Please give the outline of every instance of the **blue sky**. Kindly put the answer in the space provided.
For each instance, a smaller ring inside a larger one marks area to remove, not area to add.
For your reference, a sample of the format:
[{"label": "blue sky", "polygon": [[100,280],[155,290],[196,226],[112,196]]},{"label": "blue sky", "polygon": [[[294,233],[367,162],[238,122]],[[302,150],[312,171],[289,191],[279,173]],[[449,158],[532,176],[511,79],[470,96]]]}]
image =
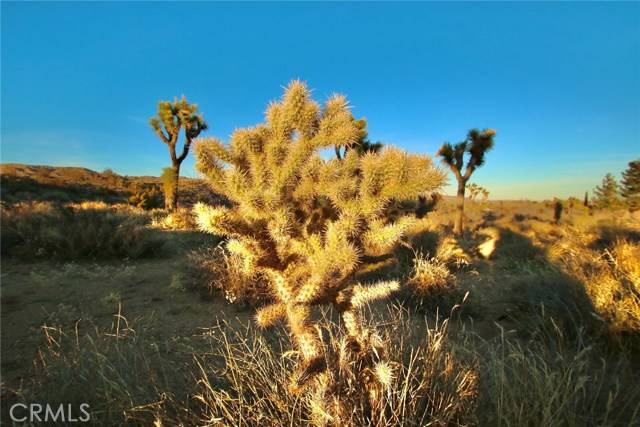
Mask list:
[{"label": "blue sky", "polygon": [[[157,175],[169,162],[167,150],[147,126],[158,101],[183,94],[200,106],[210,126],[209,134],[227,139],[232,130],[261,122],[267,102],[280,96],[283,86],[292,78],[306,79],[319,101],[336,91],[347,94],[356,116],[368,118],[370,137],[415,152],[434,154],[444,140],[459,141],[471,127],[492,127],[498,131],[495,149],[471,180],[490,189],[493,198],[541,198],[579,196],[596,185],[608,171],[618,175],[630,160],[640,157],[640,3],[117,3],[2,3],[2,112],[2,162],[84,166],[98,171],[109,167],[120,173]],[[183,166],[183,174],[194,176],[193,160],[190,156]]]}]

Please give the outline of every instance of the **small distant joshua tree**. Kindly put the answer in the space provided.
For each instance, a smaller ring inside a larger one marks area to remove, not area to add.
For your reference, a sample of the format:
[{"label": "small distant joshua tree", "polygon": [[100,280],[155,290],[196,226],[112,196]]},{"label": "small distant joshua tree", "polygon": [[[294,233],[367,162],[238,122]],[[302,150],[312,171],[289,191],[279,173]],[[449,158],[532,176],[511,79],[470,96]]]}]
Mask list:
[{"label": "small distant joshua tree", "polygon": [[470,183],[472,184],[467,184],[467,190],[470,192],[469,197],[471,201],[475,201],[476,198],[480,196],[486,201],[488,198],[489,192],[483,187],[475,183]]},{"label": "small distant joshua tree", "polygon": [[[490,150],[494,144],[494,137],[497,132],[493,129],[485,129],[481,131],[477,129],[473,129],[469,131],[466,139],[454,145],[448,142],[443,144],[438,153],[444,163],[448,165],[453,172],[456,178],[458,186],[457,195],[457,214],[454,226],[454,233],[460,234],[463,228],[464,202],[466,185],[471,176],[476,169],[484,164],[486,152]],[[466,168],[463,174],[463,168],[465,165],[465,157],[468,153],[468,159],[466,163]]]},{"label": "small distant joshua tree", "polygon": [[473,202],[478,195],[479,195],[480,191],[480,186],[474,183],[471,183],[466,185],[466,189],[469,193],[469,199]]},{"label": "small distant joshua tree", "polygon": [[[165,208],[172,210],[176,210],[178,203],[178,184],[181,164],[184,160],[188,153],[193,140],[200,135],[201,132],[207,129],[207,125],[202,115],[198,113],[198,106],[195,104],[189,104],[184,95],[180,100],[176,99],[172,102],[168,101],[159,101],[158,107],[157,116],[150,119],[149,122],[151,126],[160,139],[168,146],[171,160],[172,177],[176,180],[171,184],[172,190],[165,193],[166,197],[165,202]],[[184,138],[183,147],[181,152],[178,156],[176,148],[180,134],[184,129]]]},{"label": "small distant joshua tree", "polygon": [[586,191],[584,196],[584,200],[583,203],[585,207],[589,207],[590,206],[589,202],[589,198],[588,191]]},{"label": "small distant joshua tree", "polygon": [[554,204],[554,221],[557,225],[560,221],[562,216],[563,210],[563,204],[561,200],[557,199]]},{"label": "small distant joshua tree", "polygon": [[[384,215],[384,208],[392,200],[413,199],[440,189],[444,181],[444,174],[434,167],[429,157],[407,154],[393,147],[360,155],[350,148],[340,159],[323,160],[319,151],[333,146],[350,147],[361,138],[364,128],[352,117],[346,98],[338,94],[331,97],[322,108],[310,98],[310,93],[303,81],[293,81],[288,86],[282,99],[269,105],[264,124],[234,131],[229,146],[214,138],[199,139],[195,146],[196,166],[216,192],[226,196],[232,203],[231,207],[196,205],[194,209],[201,230],[230,238],[225,246],[241,267],[247,278],[260,278],[272,296],[274,302],[261,308],[255,316],[259,325],[268,327],[284,319],[299,353],[299,366],[292,378],[290,390],[294,393],[308,392],[312,403],[310,407],[316,424],[339,424],[350,417],[351,411],[346,399],[354,399],[343,391],[348,381],[357,381],[372,415],[382,405],[392,374],[381,338],[363,320],[361,309],[369,302],[387,297],[400,286],[397,281],[385,281],[372,284],[357,283],[353,274],[364,259],[390,253],[407,231],[413,220],[408,214],[391,223]],[[340,315],[345,329],[336,354],[328,351],[320,330],[323,325],[311,316],[315,306],[330,305]]]}]

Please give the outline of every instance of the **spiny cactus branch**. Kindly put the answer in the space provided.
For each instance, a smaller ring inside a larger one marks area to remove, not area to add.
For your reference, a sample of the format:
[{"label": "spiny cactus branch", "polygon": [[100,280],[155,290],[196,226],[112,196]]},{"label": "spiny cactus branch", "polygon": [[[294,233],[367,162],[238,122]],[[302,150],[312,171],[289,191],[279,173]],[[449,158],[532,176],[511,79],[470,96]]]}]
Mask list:
[{"label": "spiny cactus branch", "polygon": [[[317,392],[332,382],[339,369],[328,361],[318,324],[311,315],[314,307],[322,305],[332,306],[340,313],[351,341],[358,343],[360,357],[373,363],[381,358],[365,356],[371,352],[381,354],[373,333],[366,328],[359,312],[363,305],[387,296],[398,288],[398,282],[385,282],[371,285],[355,283],[355,272],[367,256],[391,253],[412,223],[411,218],[403,217],[391,222],[384,216],[385,208],[392,200],[414,199],[440,190],[446,177],[427,156],[411,155],[393,147],[361,153],[352,147],[366,135],[366,122],[355,120],[343,95],[333,95],[322,107],[311,99],[309,90],[303,82],[293,80],[286,89],[282,99],[268,106],[263,124],[250,128],[235,130],[228,145],[215,138],[202,138],[195,141],[196,167],[214,189],[233,203],[230,207],[214,207],[198,204],[194,209],[199,226],[204,231],[228,237],[227,250],[240,260],[246,277],[260,277],[272,296],[274,302],[258,310],[256,320],[260,326],[268,327],[284,319],[301,358],[292,382],[292,390],[298,391],[313,383]],[[319,151],[332,147],[349,147],[340,159],[324,160]]]}]

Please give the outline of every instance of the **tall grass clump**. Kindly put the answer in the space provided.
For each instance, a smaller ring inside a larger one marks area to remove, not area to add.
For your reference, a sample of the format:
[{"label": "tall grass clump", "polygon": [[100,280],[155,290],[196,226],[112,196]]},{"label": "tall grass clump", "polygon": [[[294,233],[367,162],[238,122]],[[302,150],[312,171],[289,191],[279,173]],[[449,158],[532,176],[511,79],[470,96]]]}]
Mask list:
[{"label": "tall grass clump", "polygon": [[485,341],[472,334],[465,338],[462,348],[472,353],[479,362],[478,368],[480,372],[479,391],[478,421],[480,425],[505,426],[583,426],[587,425],[618,426],[637,425],[640,421],[640,387],[633,362],[624,352],[613,351],[604,343],[595,341],[582,330],[570,331],[571,338],[548,317],[535,323],[543,325],[533,337],[525,341],[510,336],[514,332],[502,330],[500,337],[490,341]]},{"label": "tall grass clump", "polygon": [[209,293],[220,293],[228,303],[245,304],[255,307],[271,300],[268,290],[261,281],[259,277],[247,278],[243,270],[243,265],[240,259],[221,245],[203,247],[189,252],[189,258],[196,277],[203,281]]},{"label": "tall grass clump", "polygon": [[[594,307],[597,314],[606,324],[609,330],[615,334],[628,334],[637,335],[640,331],[640,266],[640,243],[629,238],[622,231],[614,232],[605,227],[602,235],[597,232],[582,232],[575,230],[556,243],[549,251],[551,259],[567,274],[575,278],[581,282]],[[636,236],[632,229],[628,236]],[[613,239],[606,237],[615,235]]]},{"label": "tall grass clump", "polygon": [[[362,391],[359,364],[341,357],[343,343],[338,337],[343,329],[338,313],[326,307],[318,312],[318,328],[327,341],[326,355],[342,372],[335,385],[340,391],[345,411],[327,422],[332,425],[363,426],[460,426],[464,425],[531,426],[636,425],[640,419],[640,390],[633,361],[623,352],[612,351],[604,342],[591,339],[582,328],[567,334],[548,316],[534,322],[541,326],[527,340],[512,331],[504,330],[494,339],[484,339],[467,329],[458,319],[456,307],[448,319],[421,316],[399,305],[386,306],[378,304],[371,310],[366,327],[376,326],[386,347],[386,370],[377,373],[387,381],[384,397],[374,409]],[[90,404],[92,425],[306,426],[318,419],[318,397],[313,393],[289,394],[291,370],[295,369],[299,352],[290,348],[287,329],[279,327],[267,336],[251,322],[221,321],[196,335],[167,340],[158,336],[152,319],[126,320],[119,306],[111,328],[100,328],[81,322],[68,330],[56,325],[42,327],[44,341],[34,364],[34,373],[12,399],[23,402]]]},{"label": "tall grass clump", "polygon": [[[384,343],[376,331],[365,324],[361,311],[370,302],[384,298],[400,287],[398,281],[385,281],[371,284],[354,282],[353,275],[364,259],[389,255],[412,224],[412,216],[406,215],[389,222],[383,211],[392,200],[414,199],[441,188],[445,178],[428,157],[408,154],[389,145],[379,152],[358,153],[356,149],[348,151],[342,159],[323,160],[319,151],[338,145],[349,146],[361,137],[362,131],[342,95],[333,95],[322,108],[310,98],[310,92],[303,82],[292,81],[280,101],[271,103],[266,112],[266,122],[252,128],[235,130],[228,145],[214,138],[200,139],[195,146],[196,165],[215,191],[227,197],[232,203],[232,207],[215,207],[199,204],[194,207],[201,230],[227,237],[226,250],[235,256],[247,279],[259,279],[273,301],[259,310],[255,319],[262,327],[269,327],[284,319],[295,345],[299,362],[291,379],[289,391],[314,397],[314,424],[335,424],[350,417],[349,408],[341,389],[345,373],[339,366],[352,366],[355,372],[352,380],[361,385],[357,388],[366,398],[370,418],[379,415],[392,377],[392,370],[387,361]],[[340,316],[343,327],[335,342],[325,342],[318,329],[320,325],[313,317],[314,307],[330,305]],[[338,342],[339,355],[332,359],[326,348]]]},{"label": "tall grass clump", "polygon": [[[149,334],[139,331],[138,324],[130,323],[119,311],[111,328],[105,330],[83,323],[70,330],[55,326],[42,325],[44,341],[34,361],[34,375],[24,384],[24,388],[17,393],[16,400],[26,402],[45,402],[54,407],[61,404],[79,408],[81,404],[88,404],[91,424],[108,426],[119,425],[153,425],[154,420],[162,417],[178,422],[182,408],[187,408],[188,401],[177,403],[174,399],[176,392],[175,383],[185,382],[175,374],[176,365],[167,357],[167,350],[161,344],[149,339]],[[88,326],[91,332],[85,335],[79,333],[79,329]]]},{"label": "tall grass clump", "polygon": [[2,255],[13,255],[21,257],[65,260],[115,258],[137,258],[157,254],[162,246],[158,239],[153,237],[145,226],[147,220],[146,216],[131,208],[114,208],[103,204],[89,203],[62,206],[64,205],[37,202],[17,204],[2,209]]},{"label": "tall grass clump", "polygon": [[[386,314],[375,320],[379,324],[385,324],[382,337],[388,346],[387,364],[391,370],[378,373],[388,381],[384,397],[372,413],[368,399],[364,398],[358,378],[358,365],[346,360],[340,360],[341,342],[333,334],[339,334],[340,326],[328,310],[322,312],[322,328],[330,343],[327,351],[335,357],[340,369],[344,371],[338,384],[345,409],[340,418],[332,417],[329,425],[364,426],[383,426],[468,425],[474,421],[478,387],[478,375],[474,362],[462,358],[449,339],[448,320],[429,327],[424,321],[417,321],[404,309],[392,306]],[[203,425],[243,425],[304,426],[317,420],[318,400],[313,394],[299,395],[287,393],[290,371],[294,365],[296,352],[287,351],[286,331],[279,329],[271,341],[253,327],[235,332],[222,323],[210,334],[212,354],[223,363],[200,363],[199,393],[195,396],[202,406],[200,410]]]}]

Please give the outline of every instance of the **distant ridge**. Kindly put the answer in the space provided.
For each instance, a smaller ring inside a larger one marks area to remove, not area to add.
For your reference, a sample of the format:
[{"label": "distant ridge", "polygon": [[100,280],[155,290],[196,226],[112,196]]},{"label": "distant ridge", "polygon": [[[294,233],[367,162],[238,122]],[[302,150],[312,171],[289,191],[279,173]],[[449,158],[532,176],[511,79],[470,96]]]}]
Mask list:
[{"label": "distant ridge", "polygon": [[[0,163],[0,174],[3,175],[42,180],[52,179],[58,182],[61,180],[68,182],[78,183],[84,181],[95,183],[103,181],[108,181],[110,176],[120,176],[141,182],[156,183],[160,182],[159,177],[145,175],[141,176],[135,176],[121,175],[113,173],[98,172],[84,167],[66,166],[33,165],[16,163]],[[187,180],[190,178],[183,178]]]},{"label": "distant ridge", "polygon": [[[3,202],[16,202],[29,200],[60,201],[64,202],[69,201],[100,200],[110,203],[126,202],[130,196],[143,188],[161,187],[161,181],[159,177],[149,176],[132,176],[120,175],[110,171],[98,172],[82,167],[31,165],[15,163],[2,163],[0,167],[0,197]],[[203,180],[185,177],[180,177],[181,188],[186,203],[196,197],[203,200],[209,199],[208,194],[214,197]]]}]

